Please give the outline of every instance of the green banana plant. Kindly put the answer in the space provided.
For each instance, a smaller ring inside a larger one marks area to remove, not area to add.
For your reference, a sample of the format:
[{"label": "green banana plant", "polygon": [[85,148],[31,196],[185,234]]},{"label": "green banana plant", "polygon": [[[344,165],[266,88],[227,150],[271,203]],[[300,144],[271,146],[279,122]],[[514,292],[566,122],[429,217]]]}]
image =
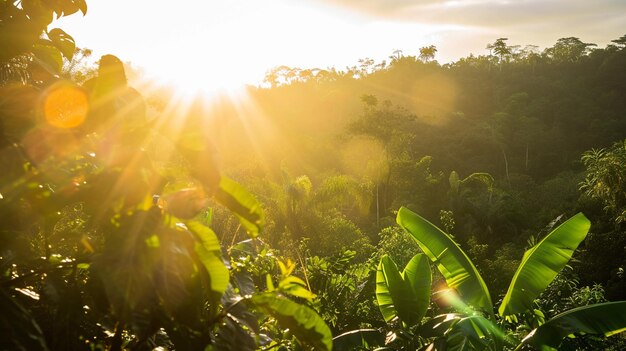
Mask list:
[{"label": "green banana plant", "polygon": [[590,227],[590,222],[582,213],[578,213],[555,229],[537,244],[526,251],[499,309],[499,313],[502,317],[525,312],[531,309],[533,302],[548,286],[556,276],[567,264],[575,250],[586,236]]},{"label": "green banana plant", "polygon": [[[428,323],[422,323],[430,303],[432,277],[428,258],[423,254],[416,254],[407,264],[401,273],[396,264],[389,256],[385,255],[381,258],[377,269],[376,280],[376,297],[380,311],[385,321],[389,323],[399,320],[403,326],[398,332],[394,333],[392,339],[399,335],[409,343],[421,341],[413,338],[416,330],[419,335],[422,329],[432,332],[436,329]],[[375,329],[359,329],[342,334],[333,338],[334,349],[343,350],[362,349],[366,347],[380,347],[376,350],[391,349],[395,347],[387,344],[385,333]],[[436,319],[440,325],[444,320]]]},{"label": "green banana plant", "polygon": [[423,254],[416,254],[406,266],[402,273],[400,273],[395,263],[390,257],[386,255],[382,257],[378,266],[376,277],[376,296],[380,310],[386,322],[389,322],[397,317],[408,326],[413,326],[419,323],[425,315],[429,304],[432,279],[429,265],[427,257]]},{"label": "green banana plant", "polygon": [[[400,208],[397,218],[398,224],[411,234],[428,257],[436,264],[449,286],[458,292],[460,300],[469,305],[470,309],[462,308],[462,312],[468,314],[466,319],[455,318],[446,332],[444,340],[440,338],[432,344],[435,349],[484,350],[500,350],[507,344],[513,343],[495,324],[495,316],[491,309],[487,311],[493,320],[486,319],[472,311],[471,307],[476,308],[491,308],[491,301],[484,281],[473,264],[451,237],[420,216],[405,208]],[[586,236],[590,226],[589,220],[582,214],[577,214],[555,229],[541,241],[526,252],[499,310],[499,314],[503,317],[525,312],[532,308],[532,303],[569,261],[574,251]],[[577,333],[596,334],[609,336],[626,330],[626,301],[580,307],[556,316],[534,330],[516,347],[517,350],[527,344],[541,350],[552,350],[558,347],[564,337]]]},{"label": "green banana plant", "polygon": [[448,286],[459,293],[463,301],[475,308],[482,309],[493,315],[493,308],[491,298],[486,284],[476,268],[469,258],[451,238],[440,229],[425,219],[404,207],[399,210],[397,217],[397,223],[404,229],[411,234],[425,254],[435,263],[445,279]]}]

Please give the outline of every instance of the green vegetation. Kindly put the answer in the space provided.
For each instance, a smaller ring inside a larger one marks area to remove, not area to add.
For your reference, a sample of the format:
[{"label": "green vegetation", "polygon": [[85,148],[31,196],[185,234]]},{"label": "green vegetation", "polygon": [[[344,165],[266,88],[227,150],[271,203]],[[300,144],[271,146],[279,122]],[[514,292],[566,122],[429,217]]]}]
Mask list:
[{"label": "green vegetation", "polygon": [[626,41],[623,36],[603,49],[571,36],[540,52],[534,47],[509,46],[507,37],[488,44],[489,55],[471,56],[444,65],[436,62],[436,46],[421,47],[417,58],[395,50],[388,63],[365,59],[344,71],[279,67],[268,72],[265,87],[249,88],[241,101],[223,101],[211,108],[196,100],[184,109],[166,108],[174,97],[167,89],[139,92],[131,86],[133,73],[117,56],[105,55],[95,64],[90,63],[91,50],[77,48],[72,37],[59,28],[48,28],[54,19],[88,10],[84,0],[2,2],[0,10],[0,232],[0,350],[265,350],[434,349],[438,350],[619,349],[626,347],[626,234]]}]

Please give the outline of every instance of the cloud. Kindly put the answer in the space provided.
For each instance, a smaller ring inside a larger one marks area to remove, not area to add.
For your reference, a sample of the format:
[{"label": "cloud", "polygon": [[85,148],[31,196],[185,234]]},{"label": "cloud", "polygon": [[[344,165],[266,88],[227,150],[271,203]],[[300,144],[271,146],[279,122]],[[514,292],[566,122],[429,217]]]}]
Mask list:
[{"label": "cloud", "polygon": [[509,45],[517,45],[536,44],[541,49],[552,46],[559,38],[572,36],[579,37],[582,41],[597,44],[601,47],[626,33],[626,1],[620,0],[430,0],[307,0],[317,4],[341,9],[344,14],[358,14],[374,22],[417,25],[421,28],[431,28],[427,31],[411,31],[413,37],[437,46],[439,50],[437,57],[443,63],[465,56],[471,52],[475,54],[486,54],[485,45],[501,37],[509,37]]},{"label": "cloud", "polygon": [[620,0],[508,0],[449,0],[445,1],[427,0],[423,1],[397,0],[316,0],[368,14],[373,17],[412,22],[472,26],[503,29],[520,27],[547,26],[556,28],[566,26],[573,28],[580,25],[584,26],[594,22],[603,21],[626,27],[626,1]]}]

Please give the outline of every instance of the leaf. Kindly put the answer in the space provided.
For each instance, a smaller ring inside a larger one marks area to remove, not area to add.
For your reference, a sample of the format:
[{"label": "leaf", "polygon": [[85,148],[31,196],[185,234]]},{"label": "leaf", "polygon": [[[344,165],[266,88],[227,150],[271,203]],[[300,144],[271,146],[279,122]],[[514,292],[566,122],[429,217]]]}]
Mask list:
[{"label": "leaf", "polygon": [[521,343],[528,343],[540,350],[555,350],[560,344],[563,338],[575,333],[598,334],[609,336],[626,331],[626,301],[620,301],[618,302],[610,302],[585,306],[573,309],[560,314],[551,319],[530,333]]},{"label": "leaf", "polygon": [[306,288],[306,283],[301,279],[297,277],[293,276],[287,276],[279,282],[278,290],[286,294],[299,297],[306,299],[310,301],[317,296]]},{"label": "leaf", "polygon": [[261,231],[265,223],[265,218],[260,204],[254,196],[238,183],[228,178],[222,176],[219,182],[219,186],[215,193],[215,198],[222,204],[234,212],[246,230],[250,237],[255,238]]},{"label": "leaf", "polygon": [[482,184],[490,190],[492,189],[495,182],[494,178],[488,173],[473,173],[461,181],[461,185],[468,185],[472,183]]},{"label": "leaf", "polygon": [[[384,318],[385,322],[389,322],[397,316],[397,311],[390,290],[390,284],[389,280],[394,280],[393,277],[395,277],[395,281],[401,280],[401,276],[392,260],[386,255],[381,258],[378,266],[376,276],[376,296],[379,309]],[[389,264],[385,268],[385,262],[390,259],[393,265]]]},{"label": "leaf", "polygon": [[408,282],[410,287],[412,288],[417,301],[417,303],[413,308],[418,322],[421,321],[429,307],[431,291],[432,277],[428,259],[426,255],[422,254],[416,254],[409,262],[402,273],[403,279]]},{"label": "leaf", "polygon": [[456,313],[450,313],[436,316],[428,320],[418,327],[416,331],[419,335],[425,338],[440,337],[450,330],[451,330],[453,326],[466,316]]},{"label": "leaf", "polygon": [[252,303],[262,311],[276,319],[281,328],[288,328],[299,341],[310,345],[316,350],[332,350],[332,336],[329,328],[321,317],[313,310],[308,307],[304,306],[280,296],[270,293],[254,295],[251,299]]},{"label": "leaf", "polygon": [[249,330],[246,324],[231,314],[230,313],[224,318],[224,322],[220,325],[215,342],[216,349],[226,351],[253,351],[257,349],[256,343],[252,335],[246,330]]},{"label": "leaf", "polygon": [[87,4],[85,0],[75,0],[75,3],[76,5],[83,14],[83,15],[87,15],[86,14],[88,8]]},{"label": "leaf", "polygon": [[0,349],[5,350],[15,349],[18,350],[48,350],[43,333],[36,321],[30,314],[29,311],[19,304],[16,299],[9,295],[4,289],[0,289],[0,309],[3,313],[0,313],[0,330],[3,336],[0,340]]},{"label": "leaf", "polygon": [[222,259],[221,248],[217,236],[211,229],[196,221],[190,221],[185,223],[189,231],[195,235],[198,241],[195,245],[194,249],[199,258],[206,270],[210,278],[210,289],[214,292],[217,302],[229,285],[229,272]]},{"label": "leaf", "polygon": [[53,28],[48,33],[48,37],[54,46],[69,60],[71,60],[73,56],[76,47],[74,39],[64,31],[58,28]]},{"label": "leaf", "polygon": [[532,303],[566,265],[570,259],[574,251],[586,236],[590,226],[590,221],[580,212],[562,224],[550,233],[540,242],[525,252],[522,261],[513,278],[499,310],[501,317],[524,312],[533,308]]},{"label": "leaf", "polygon": [[426,255],[433,261],[446,280],[448,286],[457,290],[465,302],[477,308],[482,308],[491,313],[493,307],[488,289],[482,277],[468,257],[450,237],[430,222],[402,206],[397,215],[397,223],[412,235]]},{"label": "leaf", "polygon": [[369,349],[373,347],[381,346],[385,346],[385,334],[376,329],[359,329],[344,333],[333,338],[333,349],[338,350],[344,350],[361,349],[365,348]]},{"label": "leaf", "polygon": [[378,266],[376,277],[376,296],[379,308],[386,322],[389,322],[397,316],[408,325],[414,325],[420,321],[419,316],[417,311],[418,299],[413,289],[408,282],[403,279],[396,265],[390,257],[386,255],[382,257]]},{"label": "leaf", "polygon": [[462,319],[454,325],[446,336],[446,350],[482,350],[491,345],[501,344],[504,340],[504,333],[491,321],[481,316],[471,316]]},{"label": "leaf", "polygon": [[37,44],[35,44],[32,49],[35,58],[42,67],[52,74],[58,74],[62,67],[63,62],[62,57],[60,50],[53,46]]},{"label": "leaf", "polygon": [[85,15],[87,11],[87,5],[85,0],[43,0],[46,4],[56,12],[58,17],[67,16],[77,12],[79,10]]}]

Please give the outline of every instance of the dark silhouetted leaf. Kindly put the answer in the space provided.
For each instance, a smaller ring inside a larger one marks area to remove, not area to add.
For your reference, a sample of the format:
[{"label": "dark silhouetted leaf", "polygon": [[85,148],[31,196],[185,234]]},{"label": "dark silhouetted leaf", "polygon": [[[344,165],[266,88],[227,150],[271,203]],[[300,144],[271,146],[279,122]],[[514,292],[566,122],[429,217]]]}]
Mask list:
[{"label": "dark silhouetted leaf", "polygon": [[621,332],[626,331],[626,301],[619,301],[585,306],[573,309],[560,314],[551,319],[530,333],[523,341],[542,351],[554,350],[558,348],[563,338],[576,333],[595,334],[610,336]]},{"label": "dark silhouetted leaf", "polygon": [[37,62],[45,69],[52,74],[58,74],[61,70],[63,62],[62,57],[61,51],[57,48],[52,46],[37,44],[33,46],[32,51],[34,55]]},{"label": "dark silhouetted leaf", "polygon": [[48,33],[48,37],[54,46],[61,51],[62,54],[69,60],[71,60],[73,56],[76,47],[74,39],[64,31],[58,28],[53,28]]},{"label": "dark silhouetted leaf", "polygon": [[5,350],[31,350],[35,351],[40,350],[48,350],[42,331],[36,322],[30,315],[31,314],[3,289],[0,289],[0,324],[0,349]]},{"label": "dark silhouetted leaf", "polygon": [[355,330],[344,333],[333,338],[333,349],[338,350],[344,350],[348,351],[356,348],[359,349],[377,347],[385,345],[385,334],[377,329],[358,329],[360,330]]}]

